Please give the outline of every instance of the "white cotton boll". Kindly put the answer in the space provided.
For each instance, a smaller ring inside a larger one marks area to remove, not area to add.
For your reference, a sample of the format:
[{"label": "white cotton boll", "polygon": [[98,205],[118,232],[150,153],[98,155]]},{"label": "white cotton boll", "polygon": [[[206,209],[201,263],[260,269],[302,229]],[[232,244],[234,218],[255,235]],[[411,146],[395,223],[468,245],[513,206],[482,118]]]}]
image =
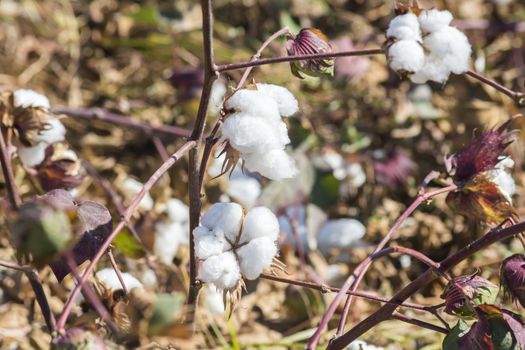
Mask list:
[{"label": "white cotton boll", "polygon": [[213,84],[211,90],[209,108],[210,114],[214,115],[218,115],[222,106],[223,100],[225,95],[227,91],[227,88],[225,83],[218,78]]},{"label": "white cotton boll", "polygon": [[507,168],[511,168],[514,166],[514,162],[511,157],[507,157],[502,160],[496,165],[495,169],[488,171],[487,174],[492,182],[496,184],[496,185],[500,191],[505,197],[509,203],[512,203],[512,197],[516,192],[516,185],[514,179],[510,173],[506,171]]},{"label": "white cotton boll", "polygon": [[281,119],[277,103],[273,98],[268,95],[256,90],[241,89],[234,93],[225,103],[225,107],[228,109],[232,109],[261,118],[265,118],[274,121],[279,121]]},{"label": "white cotton boll", "polygon": [[193,230],[194,241],[195,245],[195,253],[198,259],[205,259],[222,253],[229,245],[225,239],[223,231],[219,230],[210,230],[205,227],[199,226]]},{"label": "white cotton boll", "polygon": [[391,45],[388,51],[388,58],[392,69],[396,71],[400,71],[415,72],[423,68],[425,61],[425,54],[422,46],[417,42],[409,40],[401,40]]},{"label": "white cotton boll", "polygon": [[43,143],[39,143],[32,147],[28,147],[20,146],[17,149],[17,153],[20,160],[24,166],[29,168],[34,167],[40,164],[44,161],[45,157],[45,151],[49,144]]},{"label": "white cotton boll", "polygon": [[296,176],[298,172],[295,162],[284,150],[272,150],[262,154],[250,154],[242,155],[246,168],[251,171],[260,173],[261,175],[273,180],[280,180],[288,178],[292,178]]},{"label": "white cotton boll", "polygon": [[156,232],[154,244],[154,253],[164,264],[171,265],[180,245],[183,236],[187,234],[186,229],[182,227],[180,223],[176,222],[160,222],[155,224],[155,230]]},{"label": "white cotton boll", "polygon": [[213,231],[219,230],[223,232],[225,237],[231,242],[235,242],[240,231],[243,215],[243,209],[238,203],[214,203],[203,216],[201,220],[201,225],[202,225]]},{"label": "white cotton boll", "polygon": [[49,144],[55,143],[57,142],[64,141],[66,132],[64,125],[57,119],[52,119],[47,121],[47,125],[36,135],[32,139],[33,141],[38,142],[43,142]]},{"label": "white cotton boll", "polygon": [[27,108],[31,107],[36,108],[50,109],[50,103],[47,97],[32,90],[28,89],[19,89],[14,92],[14,103],[15,107]]},{"label": "white cotton boll", "polygon": [[318,234],[317,240],[319,249],[324,253],[328,253],[331,249],[336,248],[344,249],[350,247],[361,239],[366,234],[366,228],[362,223],[354,219],[337,219],[335,220],[329,220],[323,225]]},{"label": "white cotton boll", "polygon": [[158,287],[158,281],[157,276],[153,270],[151,269],[147,269],[147,270],[143,272],[141,280],[142,280],[144,286],[152,289]]},{"label": "white cotton boll", "polygon": [[231,252],[226,252],[219,255],[212,256],[205,260],[199,268],[198,279],[206,283],[211,283],[221,290],[234,288],[241,277],[240,272],[239,265],[234,254]]},{"label": "white cotton boll", "polygon": [[364,171],[362,166],[358,163],[352,163],[346,167],[346,171],[347,177],[349,181],[350,186],[354,188],[358,188],[362,186],[366,181],[367,177],[365,172]]},{"label": "white cotton boll", "polygon": [[[96,273],[96,278],[101,282],[109,289],[113,291],[122,289],[122,285],[114,269],[112,268],[106,268],[101,270]],[[142,284],[139,280],[129,273],[124,272],[121,273],[123,281],[127,289],[131,290],[135,288],[143,288]]]},{"label": "white cotton boll", "polygon": [[[144,185],[140,182],[132,178],[126,178],[122,183],[120,187],[121,190],[126,196],[130,200],[136,196],[141,190]],[[139,204],[138,209],[144,211],[151,211],[154,205],[154,201],[148,191],[142,199]]]},{"label": "white cotton boll", "polygon": [[290,141],[286,134],[286,140],[283,140],[277,128],[277,123],[274,124],[268,120],[260,118],[255,118],[250,116],[245,113],[240,112],[232,115],[227,118],[222,127],[222,138],[228,140],[233,147],[242,153],[259,153],[266,152],[272,149],[279,149],[284,147],[284,145]]},{"label": "white cotton boll", "polygon": [[268,237],[255,238],[247,244],[237,250],[240,261],[240,269],[243,276],[250,280],[256,279],[263,271],[263,270],[271,265],[273,260],[277,253],[277,247],[274,241]]},{"label": "white cotton boll", "polygon": [[412,13],[408,13],[403,15],[397,16],[390,21],[389,27],[386,34],[388,38],[395,38],[399,40],[406,40],[421,41],[421,34],[418,19],[416,15]]},{"label": "white cotton boll", "polygon": [[410,76],[412,82],[420,84],[425,83],[430,80],[440,83],[444,83],[447,81],[450,74],[450,71],[448,67],[441,58],[437,57],[433,55],[428,55],[423,68]]},{"label": "white cotton boll", "polygon": [[267,95],[273,98],[277,103],[279,112],[281,116],[286,117],[290,116],[296,113],[299,109],[298,102],[292,93],[287,89],[283,87],[277,85],[271,84],[257,83],[256,86],[258,91],[262,92]]},{"label": "white cotton boll", "polygon": [[185,203],[180,200],[176,198],[172,198],[167,201],[166,205],[165,210],[171,220],[175,222],[182,223],[187,223],[189,220],[189,207]]},{"label": "white cotton boll", "polygon": [[447,10],[441,11],[434,9],[429,9],[421,12],[419,16],[419,23],[422,31],[427,33],[431,33],[439,30],[443,28],[448,26],[452,22],[453,18],[452,14]]},{"label": "white cotton boll", "polygon": [[225,310],[224,302],[223,293],[213,286],[208,284],[206,288],[206,307],[212,314],[220,315],[224,314]]},{"label": "white cotton boll", "polygon": [[456,74],[461,74],[469,69],[469,62],[471,54],[471,46],[466,35],[454,27],[446,27],[429,35],[425,38],[424,43],[425,47],[430,51],[432,55],[442,58],[444,63],[450,71]]},{"label": "white cotton boll", "polygon": [[250,210],[245,217],[243,225],[240,243],[243,243],[261,237],[267,237],[272,241],[276,241],[280,231],[278,219],[272,211],[266,207],[255,207]]},{"label": "white cotton boll", "polygon": [[351,342],[348,347],[348,350],[384,350],[384,348],[383,347],[379,347],[372,345],[366,343],[366,342],[360,340],[356,340],[352,342]]},{"label": "white cotton boll", "polygon": [[256,179],[252,177],[248,176],[237,176],[230,179],[228,187],[226,193],[246,208],[252,207],[256,202],[262,192],[262,188],[260,182]]}]

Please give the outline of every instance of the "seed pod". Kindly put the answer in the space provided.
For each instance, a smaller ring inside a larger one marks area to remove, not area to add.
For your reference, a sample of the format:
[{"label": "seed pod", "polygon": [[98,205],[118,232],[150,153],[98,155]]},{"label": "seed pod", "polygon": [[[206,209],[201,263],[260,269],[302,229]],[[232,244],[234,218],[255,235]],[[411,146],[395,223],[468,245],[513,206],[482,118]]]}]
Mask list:
[{"label": "seed pod", "polygon": [[519,254],[515,254],[503,261],[500,272],[501,284],[503,285],[505,292],[511,295],[513,299],[517,299],[520,304],[525,308],[525,255]]},{"label": "seed pod", "polygon": [[446,303],[445,312],[454,315],[469,317],[475,316],[474,306],[482,304],[489,304],[494,302],[498,293],[499,288],[489,281],[479,276],[475,275],[473,276],[462,276],[455,278],[448,284],[443,293],[442,297]]},{"label": "seed pod", "polygon": [[[287,41],[286,45],[287,51],[289,56],[293,56],[326,53],[332,52],[333,50],[328,38],[318,29],[314,28],[304,28],[298,33],[296,37],[290,36]],[[301,79],[305,78],[301,73],[310,76],[317,77],[325,75],[329,76],[333,76],[334,72],[334,58],[322,58],[318,59],[303,60],[290,62],[292,74]]]}]

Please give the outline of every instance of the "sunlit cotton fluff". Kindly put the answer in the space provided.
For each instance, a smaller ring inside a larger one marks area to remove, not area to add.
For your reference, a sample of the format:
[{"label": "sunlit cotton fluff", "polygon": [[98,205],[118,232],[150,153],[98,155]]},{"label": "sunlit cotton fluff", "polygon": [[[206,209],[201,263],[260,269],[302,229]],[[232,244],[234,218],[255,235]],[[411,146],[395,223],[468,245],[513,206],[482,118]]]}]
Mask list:
[{"label": "sunlit cotton fluff", "polygon": [[160,212],[166,214],[167,218],[166,219],[155,224],[155,230],[154,253],[164,264],[171,264],[178,250],[181,245],[187,245],[189,240],[188,233],[189,207],[177,198],[170,198],[164,205],[160,206]]},{"label": "sunlit cotton fluff", "polygon": [[[114,269],[112,268],[106,268],[101,270],[96,273],[96,278],[101,282],[109,289],[113,291],[122,289],[122,285]],[[123,272],[121,274],[124,284],[129,291],[135,288],[143,288],[143,284],[139,280],[129,273]]]},{"label": "sunlit cotton fluff", "polygon": [[282,116],[289,116],[297,112],[298,108],[297,100],[286,88],[270,84],[256,84],[256,90],[243,89],[234,93],[225,103],[225,108],[233,113],[225,121],[222,127],[222,141],[228,141],[229,145],[239,153],[245,167],[250,171],[257,172],[270,179],[277,180],[294,177],[297,173],[297,169],[294,160],[286,153],[285,148],[290,141],[286,124],[282,120]]},{"label": "sunlit cotton fluff", "polygon": [[511,157],[506,157],[500,161],[493,170],[488,171],[487,174],[492,182],[495,183],[499,190],[510,203],[512,203],[512,197],[516,192],[516,185],[512,175],[506,170],[514,167],[514,162]]},{"label": "sunlit cotton fluff", "polygon": [[319,231],[317,239],[319,248],[322,253],[327,254],[332,249],[341,249],[350,248],[362,239],[366,232],[366,228],[360,221],[353,219],[338,219],[327,221]]},{"label": "sunlit cotton fluff", "polygon": [[[142,183],[130,177],[128,177],[121,183],[120,188],[122,192],[126,197],[129,202],[138,195],[143,187]],[[139,204],[138,208],[142,211],[149,211],[153,209],[154,203],[153,199],[148,191],[142,199]]]},{"label": "sunlit cotton fluff", "polygon": [[47,110],[50,109],[50,104],[49,99],[45,96],[34,91],[29,89],[19,89],[14,92],[14,103],[15,107],[24,108],[42,108]]},{"label": "sunlit cotton fluff", "polygon": [[390,67],[400,73],[411,73],[409,76],[413,83],[425,83],[429,80],[445,84],[451,73],[458,74],[465,73],[469,68],[469,63],[471,52],[471,47],[465,34],[450,24],[454,16],[448,11],[430,10],[422,11],[418,17],[413,13],[397,16],[391,22],[387,31],[387,36],[391,42],[388,48],[388,55]]},{"label": "sunlit cotton fluff", "polygon": [[[196,256],[201,262],[198,275],[203,282],[211,283],[219,289],[230,289],[235,287],[242,276],[248,279],[256,279],[264,270],[271,265],[277,253],[276,241],[279,233],[279,224],[275,215],[266,207],[254,207],[243,217],[242,208],[237,203],[216,203],[205,213],[201,220],[201,225],[194,229],[193,234],[196,250]],[[225,232],[231,239],[227,239]]]},{"label": "sunlit cotton fluff", "polygon": [[[34,146],[28,147],[22,145],[18,145],[17,152],[20,160],[25,167],[34,167],[39,165],[45,160],[45,151],[48,146],[55,143],[60,142],[65,140],[66,129],[62,123],[57,119],[52,119],[47,121],[45,128],[36,135],[31,138],[36,143]],[[76,157],[76,152],[70,151],[74,153],[74,157]]]}]

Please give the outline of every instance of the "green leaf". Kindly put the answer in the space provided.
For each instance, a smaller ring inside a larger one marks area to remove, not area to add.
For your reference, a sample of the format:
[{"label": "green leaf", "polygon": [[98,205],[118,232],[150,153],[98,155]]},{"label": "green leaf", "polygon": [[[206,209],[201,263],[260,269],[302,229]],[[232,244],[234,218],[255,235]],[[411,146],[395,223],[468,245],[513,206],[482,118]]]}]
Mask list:
[{"label": "green leaf", "polygon": [[140,242],[126,229],[124,229],[119,233],[113,241],[113,244],[118,251],[131,258],[136,259],[142,258],[146,255],[146,251]]},{"label": "green leaf", "polygon": [[460,319],[457,323],[451,330],[449,334],[444,338],[442,346],[442,350],[460,350],[459,343],[458,345],[458,340],[462,337],[468,332],[470,328],[468,324],[464,321]]},{"label": "green leaf", "polygon": [[316,205],[323,209],[325,209],[331,205],[335,203],[338,197],[339,187],[339,182],[334,176],[330,171],[330,173],[318,172],[311,195],[311,203]]}]

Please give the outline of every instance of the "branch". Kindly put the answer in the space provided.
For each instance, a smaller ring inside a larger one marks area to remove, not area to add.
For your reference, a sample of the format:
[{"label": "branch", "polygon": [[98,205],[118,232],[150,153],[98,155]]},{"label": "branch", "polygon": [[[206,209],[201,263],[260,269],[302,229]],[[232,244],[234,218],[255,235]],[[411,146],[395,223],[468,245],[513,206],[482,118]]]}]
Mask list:
[{"label": "branch", "polygon": [[[504,229],[498,228],[492,230],[482,237],[478,239],[442,261],[440,265],[439,271],[444,273],[472,255],[485,248],[497,242],[511,237],[525,231],[525,222],[521,222],[517,224]],[[385,304],[373,314],[369,316],[339,338],[335,339],[329,347],[329,349],[341,349],[381,322],[389,319],[397,307],[392,304]],[[434,280],[436,276],[430,268],[421,275],[393,296],[390,301],[401,303],[410,297],[420,289]]]},{"label": "branch", "polygon": [[330,58],[354,56],[365,56],[370,55],[385,54],[384,50],[380,48],[370,49],[346,51],[324,53],[303,55],[287,56],[276,57],[260,59],[255,61],[251,60],[246,62],[240,63],[224,64],[217,66],[217,71],[222,73],[222,72],[270,64],[306,60],[310,60],[324,58]]},{"label": "branch", "polygon": [[78,283],[70,294],[64,306],[64,309],[57,322],[57,327],[59,331],[63,330],[68,317],[71,311],[73,305],[73,301],[78,294],[82,285],[87,281],[88,277],[93,271],[97,263],[109,247],[112,241],[122,229],[129,221],[139,204],[145,195],[151,188],[171,167],[179,159],[196,145],[196,141],[188,141],[165,162],[155,172],[144,185],[139,193],[134,198],[121,219],[110,235],[107,237],[103,244],[82,275],[79,280]]},{"label": "branch", "polygon": [[17,210],[21,203],[21,199],[17,189],[13,174],[11,163],[11,158],[7,151],[7,147],[4,139],[3,132],[1,125],[0,126],[0,161],[2,169],[4,176],[4,180],[6,183],[8,194],[9,200],[12,208]]},{"label": "branch", "polygon": [[392,319],[396,319],[404,322],[424,328],[428,329],[448,335],[450,331],[445,328],[426,322],[416,319],[397,312],[394,312],[391,317]]},{"label": "branch", "polygon": [[[334,299],[323,316],[317,329],[310,339],[306,349],[315,349],[323,331],[327,327],[328,323],[335,312],[341,300],[348,290],[356,291],[370,264],[371,260],[371,255],[368,258],[361,262],[345,282],[337,296]],[[401,226],[412,213],[423,203],[429,199],[442,193],[446,193],[455,189],[456,185],[449,186],[426,193],[420,193],[413,202],[397,220],[386,235],[376,247],[372,255],[382,250],[389,241],[394,238]],[[352,299],[352,295],[349,295],[346,302],[339,328],[344,325]]]},{"label": "branch", "polygon": [[191,134],[189,130],[179,127],[167,125],[161,125],[157,126],[122,115],[110,112],[100,108],[78,108],[59,107],[53,108],[52,112],[56,114],[64,114],[74,118],[92,120],[99,120],[111,123],[141,130],[145,132],[158,135],[162,134],[181,137],[187,137]]},{"label": "branch", "polygon": [[514,91],[504,86],[499,83],[484,76],[472,70],[468,70],[465,74],[485,84],[490,86],[504,94],[513,99],[518,106],[525,106],[525,94],[520,92]]},{"label": "branch", "polygon": [[32,288],[35,294],[36,299],[42,312],[45,321],[50,333],[54,333],[56,329],[56,323],[55,318],[51,310],[46,296],[42,285],[38,277],[38,275],[34,269],[25,269],[24,272],[29,281]]}]

